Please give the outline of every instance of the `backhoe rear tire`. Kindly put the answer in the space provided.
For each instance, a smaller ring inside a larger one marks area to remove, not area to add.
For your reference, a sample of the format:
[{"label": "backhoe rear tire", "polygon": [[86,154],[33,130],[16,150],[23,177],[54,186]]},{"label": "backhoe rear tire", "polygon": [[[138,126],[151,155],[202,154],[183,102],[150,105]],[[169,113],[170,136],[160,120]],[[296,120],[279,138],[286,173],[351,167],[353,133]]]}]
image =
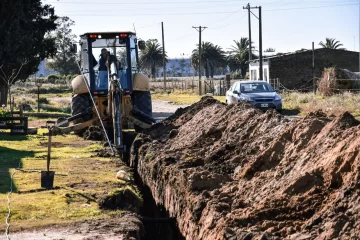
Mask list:
[{"label": "backhoe rear tire", "polygon": [[[148,115],[152,117],[152,106],[151,95],[150,91],[133,91],[132,95],[133,103],[139,110]],[[142,132],[142,128],[139,126],[135,125],[135,128],[136,132]]]},{"label": "backhoe rear tire", "polygon": [[[72,97],[71,107],[71,111],[72,115],[73,116],[80,113],[85,111],[90,107],[91,107],[90,97],[86,94],[74,94]],[[76,124],[80,123],[85,122],[92,119],[92,114],[88,114],[80,118],[73,120],[73,123]],[[84,133],[86,129],[84,129],[80,130],[74,131],[75,134],[79,136],[82,136]]]}]

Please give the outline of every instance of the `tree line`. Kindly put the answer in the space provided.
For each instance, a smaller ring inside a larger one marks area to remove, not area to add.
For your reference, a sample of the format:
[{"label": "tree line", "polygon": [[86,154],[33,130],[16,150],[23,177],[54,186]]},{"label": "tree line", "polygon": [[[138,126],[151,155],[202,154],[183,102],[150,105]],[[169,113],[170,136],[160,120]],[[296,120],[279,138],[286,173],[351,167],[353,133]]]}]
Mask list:
[{"label": "tree line", "polygon": [[[200,67],[204,70],[206,78],[213,77],[216,69],[228,69],[232,72],[238,71],[243,79],[245,77],[249,67],[248,63],[249,59],[249,38],[243,37],[238,40],[234,40],[234,44],[226,52],[222,47],[207,41],[202,43],[201,60],[202,66]],[[163,51],[161,46],[156,39],[151,39],[146,42],[146,49],[140,53],[140,64],[143,70],[149,72],[152,78],[156,77],[159,68],[163,67]],[[346,50],[344,48],[340,48],[342,44],[334,38],[326,38],[324,43],[322,40],[319,44],[322,48]],[[191,66],[197,71],[199,67],[199,46],[197,44],[191,55]],[[258,51],[256,49],[252,49],[252,55],[251,59],[257,59],[258,55],[254,54]],[[263,52],[275,52],[274,48],[268,48]],[[184,62],[179,62],[180,69],[184,68]],[[166,62],[168,62],[168,58],[165,54]],[[170,67],[174,69],[175,65]]]}]

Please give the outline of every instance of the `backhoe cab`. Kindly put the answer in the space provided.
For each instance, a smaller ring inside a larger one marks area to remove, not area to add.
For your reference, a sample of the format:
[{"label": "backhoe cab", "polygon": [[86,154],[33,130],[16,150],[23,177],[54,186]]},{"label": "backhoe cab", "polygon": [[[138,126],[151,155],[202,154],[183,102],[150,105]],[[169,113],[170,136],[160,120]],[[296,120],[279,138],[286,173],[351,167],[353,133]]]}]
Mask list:
[{"label": "backhoe cab", "polygon": [[[142,50],[145,46],[144,41],[138,41],[134,32],[92,32],[81,35],[79,56],[80,58],[80,69],[82,74],[72,80],[72,85],[73,93],[71,106],[72,112],[72,117],[85,112],[92,108],[92,113],[83,115],[79,118],[73,120],[75,124],[69,131],[73,130],[76,134],[82,134],[85,128],[92,125],[104,126],[114,145],[118,151],[123,152],[127,151],[125,135],[134,129],[139,130],[150,127],[155,121],[152,117],[152,107],[149,86],[149,79],[143,74],[139,72],[138,49]],[[71,46],[72,51],[76,51],[76,46]]]}]

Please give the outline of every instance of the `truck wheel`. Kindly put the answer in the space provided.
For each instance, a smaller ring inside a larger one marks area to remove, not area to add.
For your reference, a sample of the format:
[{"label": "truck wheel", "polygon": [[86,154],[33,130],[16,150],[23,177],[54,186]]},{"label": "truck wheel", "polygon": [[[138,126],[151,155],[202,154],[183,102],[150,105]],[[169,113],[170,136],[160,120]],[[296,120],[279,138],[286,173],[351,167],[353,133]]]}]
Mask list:
[{"label": "truck wheel", "polygon": [[152,108],[151,95],[149,91],[133,91],[133,95],[132,93],[134,105],[141,111],[146,114],[150,116],[152,116]]},{"label": "truck wheel", "polygon": [[[71,111],[72,115],[73,116],[79,113],[86,111],[91,105],[89,96],[86,94],[74,94],[72,97],[71,107]],[[73,123],[76,124],[88,121],[88,120],[92,119],[92,115],[90,114],[74,120]],[[81,129],[83,130],[78,130],[74,131],[75,134],[81,136],[82,136],[85,131],[85,129]]]}]

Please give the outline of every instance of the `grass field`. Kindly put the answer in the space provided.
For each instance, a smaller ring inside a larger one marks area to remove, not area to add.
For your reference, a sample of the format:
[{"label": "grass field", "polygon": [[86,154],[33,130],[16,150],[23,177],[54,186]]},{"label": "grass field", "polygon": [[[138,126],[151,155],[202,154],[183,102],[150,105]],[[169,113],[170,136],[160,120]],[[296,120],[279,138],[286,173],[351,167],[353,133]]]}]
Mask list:
[{"label": "grass field", "polygon": [[[74,135],[56,136],[53,139],[51,170],[56,172],[54,184],[55,190],[44,191],[40,187],[40,170],[46,170],[47,145],[47,136],[40,135],[12,136],[2,133],[0,137],[0,231],[5,232],[5,220],[8,213],[7,204],[7,195],[10,189],[11,175],[20,162],[21,170],[16,172],[13,182],[14,192],[11,196],[11,207],[12,211],[11,224],[11,230],[29,229],[54,224],[64,224],[74,221],[89,219],[107,218],[119,213],[117,211],[108,211],[100,210],[97,203],[98,197],[106,193],[129,186],[115,178],[116,172],[120,169],[128,170],[118,159],[91,157],[95,150],[104,149],[99,143],[84,140]],[[132,191],[137,192],[136,188],[131,185]]]},{"label": "grass field", "polygon": [[[288,113],[294,115],[305,115],[312,111],[321,110],[326,113],[330,115],[338,115],[346,111],[350,112],[352,114],[356,117],[360,117],[360,95],[358,94],[347,93],[336,95],[330,97],[326,97],[319,95],[315,95],[312,93],[297,93],[282,93],[284,114]],[[202,98],[195,94],[188,94],[190,93],[183,94],[177,92],[168,94],[156,93],[152,95],[152,100],[158,100],[169,101],[175,104],[191,104],[198,101]],[[221,102],[225,102],[225,96],[213,96]]]},{"label": "grass field", "polygon": [[[294,115],[304,115],[310,112],[315,111],[320,109],[328,114],[332,114],[337,115],[347,111],[351,113],[355,116],[360,116],[360,95],[357,94],[347,93],[326,97],[319,95],[315,95],[311,93],[282,93],[284,113],[288,113]],[[40,103],[41,112],[54,113],[64,113],[69,114],[71,111],[69,100],[71,96],[70,88],[61,85],[57,87],[52,86],[48,93],[41,94],[41,98],[46,101]],[[158,100],[169,101],[175,104],[192,104],[200,100],[201,97],[189,90],[185,91],[180,90],[176,90],[169,94],[156,91],[152,93],[152,100]],[[27,90],[23,88],[14,88],[15,103],[25,103],[30,104],[34,111],[37,112],[37,95],[34,93],[34,89]],[[221,102],[225,102],[225,96],[213,96]]]}]

